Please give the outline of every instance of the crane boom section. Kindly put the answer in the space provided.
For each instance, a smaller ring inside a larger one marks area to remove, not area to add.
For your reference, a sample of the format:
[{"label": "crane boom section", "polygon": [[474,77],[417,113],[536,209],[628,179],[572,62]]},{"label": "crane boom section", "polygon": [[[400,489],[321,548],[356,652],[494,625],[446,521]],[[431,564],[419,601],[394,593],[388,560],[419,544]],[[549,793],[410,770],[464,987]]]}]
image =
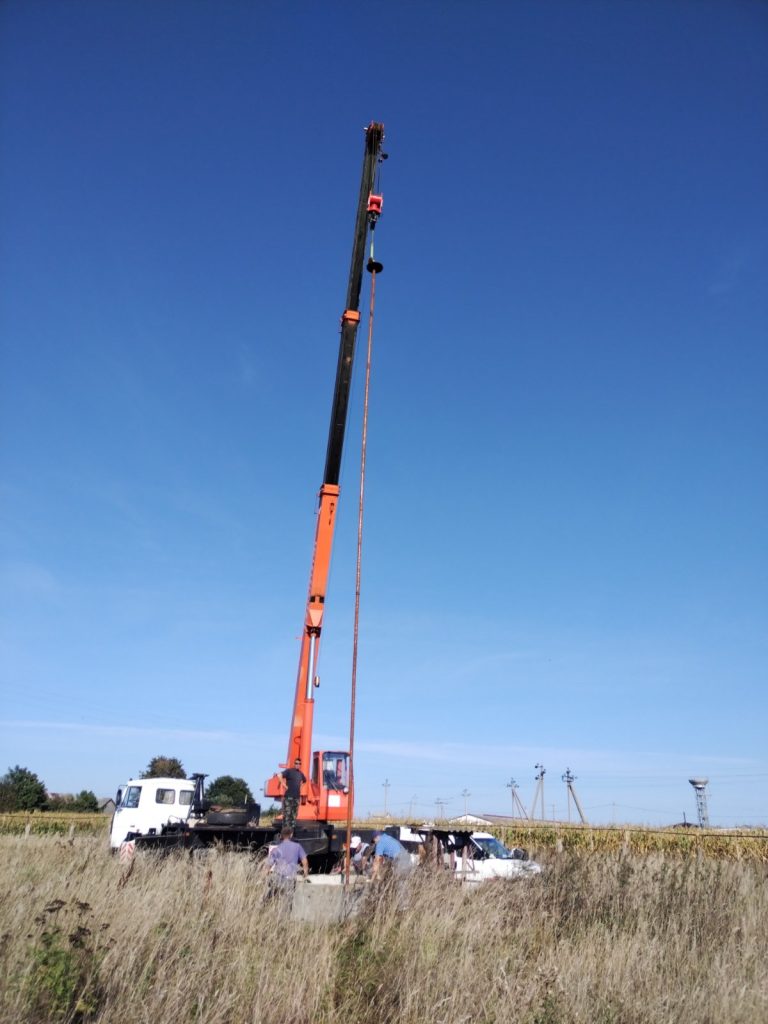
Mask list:
[{"label": "crane boom section", "polygon": [[[359,316],[355,319],[343,316],[335,385],[323,482],[338,485],[343,446]],[[353,241],[353,246],[346,302],[345,312],[359,312],[359,305],[369,219],[368,214],[368,201],[374,185],[376,168],[384,136],[383,125],[372,123],[366,131],[365,150]]]},{"label": "crane boom section", "polygon": [[[301,644],[288,749],[285,766],[292,766],[298,758],[306,775],[310,774],[314,702],[313,693],[339,494],[339,481],[357,334],[360,318],[359,307],[368,228],[376,221],[370,214],[370,201],[384,135],[383,124],[371,123],[366,130],[364,158],[353,240],[352,254],[345,309],[342,315],[338,358],[323,480],[320,491],[308,595]],[[302,803],[298,818],[319,820],[337,814],[328,810],[328,798],[322,799],[323,768],[317,756],[312,764],[312,777],[302,788]],[[279,772],[266,781],[265,794],[271,797],[282,797],[284,786]],[[344,793],[343,805],[351,795],[339,785],[331,800],[340,820],[347,810],[342,805],[340,793]]]}]

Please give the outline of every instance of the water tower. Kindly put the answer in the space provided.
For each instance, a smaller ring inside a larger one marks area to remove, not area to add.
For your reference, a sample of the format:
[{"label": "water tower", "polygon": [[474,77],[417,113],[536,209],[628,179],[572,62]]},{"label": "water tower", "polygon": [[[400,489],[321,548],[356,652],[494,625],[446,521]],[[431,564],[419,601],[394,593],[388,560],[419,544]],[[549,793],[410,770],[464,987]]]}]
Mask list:
[{"label": "water tower", "polygon": [[697,778],[690,778],[689,782],[695,790],[698,816],[699,826],[703,828],[710,828],[709,821],[707,804],[706,789],[708,782],[707,778],[695,777]]}]

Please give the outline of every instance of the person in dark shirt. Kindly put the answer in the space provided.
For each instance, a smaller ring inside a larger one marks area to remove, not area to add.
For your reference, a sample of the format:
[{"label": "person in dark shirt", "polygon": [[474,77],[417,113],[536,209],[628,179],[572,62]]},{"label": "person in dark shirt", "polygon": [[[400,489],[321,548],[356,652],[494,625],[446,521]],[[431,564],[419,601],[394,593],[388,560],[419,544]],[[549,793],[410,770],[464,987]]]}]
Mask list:
[{"label": "person in dark shirt", "polygon": [[295,823],[299,805],[301,786],[306,782],[306,778],[301,769],[301,759],[297,757],[292,768],[286,768],[281,774],[285,782],[286,787],[283,799],[283,827],[292,829]]}]

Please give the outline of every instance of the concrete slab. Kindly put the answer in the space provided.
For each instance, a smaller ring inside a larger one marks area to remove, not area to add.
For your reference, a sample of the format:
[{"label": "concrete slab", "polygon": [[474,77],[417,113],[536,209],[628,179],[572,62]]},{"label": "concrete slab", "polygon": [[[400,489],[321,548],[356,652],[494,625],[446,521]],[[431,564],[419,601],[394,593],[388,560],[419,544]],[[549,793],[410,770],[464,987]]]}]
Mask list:
[{"label": "concrete slab", "polygon": [[297,881],[292,903],[291,914],[292,919],[313,923],[328,923],[341,921],[359,912],[362,904],[362,898],[369,884],[367,879],[352,878],[348,887],[343,884],[342,876],[338,875],[324,876],[313,876],[307,881]]}]

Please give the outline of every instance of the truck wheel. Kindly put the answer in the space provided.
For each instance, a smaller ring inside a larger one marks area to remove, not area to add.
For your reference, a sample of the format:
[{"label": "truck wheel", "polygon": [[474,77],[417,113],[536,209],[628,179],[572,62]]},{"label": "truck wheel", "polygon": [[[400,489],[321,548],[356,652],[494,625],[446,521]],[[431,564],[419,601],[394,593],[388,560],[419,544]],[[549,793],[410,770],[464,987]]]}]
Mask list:
[{"label": "truck wheel", "polygon": [[207,823],[211,825],[229,825],[233,826],[240,825],[246,825],[250,819],[249,812],[245,809],[231,809],[233,810],[209,811],[207,815]]}]

